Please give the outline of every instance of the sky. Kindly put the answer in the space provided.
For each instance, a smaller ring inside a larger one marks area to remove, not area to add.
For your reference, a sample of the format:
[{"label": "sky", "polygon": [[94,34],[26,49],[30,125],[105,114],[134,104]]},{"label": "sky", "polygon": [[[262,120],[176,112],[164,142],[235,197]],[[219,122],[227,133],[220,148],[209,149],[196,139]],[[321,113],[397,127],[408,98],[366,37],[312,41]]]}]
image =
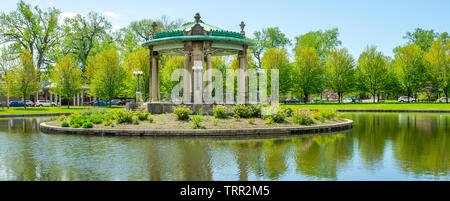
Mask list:
[{"label": "sky", "polygon": [[[268,27],[278,27],[290,39],[294,41],[296,36],[312,31],[339,28],[339,38],[342,42],[342,46],[348,49],[356,60],[360,54],[368,46],[374,45],[387,56],[393,56],[393,49],[407,42],[403,37],[408,31],[412,31],[418,27],[425,29],[432,29],[438,32],[450,32],[450,0],[444,0],[321,0],[227,0],[223,1],[209,0],[76,0],[27,0],[25,1],[43,8],[54,7],[62,11],[62,16],[69,17],[79,13],[87,13],[91,11],[103,13],[116,29],[127,26],[130,22],[145,19],[158,19],[164,14],[172,19],[182,19],[186,21],[193,21],[194,13],[199,12],[204,22],[232,31],[240,31],[239,22],[244,21],[246,25],[245,30],[247,36],[252,37],[254,32]],[[9,12],[15,9],[18,0],[0,0],[0,12]]]}]

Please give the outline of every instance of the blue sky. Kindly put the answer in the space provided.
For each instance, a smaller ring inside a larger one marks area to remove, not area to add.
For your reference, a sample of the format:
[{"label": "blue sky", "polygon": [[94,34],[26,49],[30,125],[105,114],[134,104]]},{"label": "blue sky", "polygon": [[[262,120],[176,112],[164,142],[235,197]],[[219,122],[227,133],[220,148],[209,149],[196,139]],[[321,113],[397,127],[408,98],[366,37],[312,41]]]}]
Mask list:
[{"label": "blue sky", "polygon": [[[102,12],[111,22],[115,28],[127,26],[129,22],[146,18],[155,19],[165,15],[173,19],[180,18],[191,22],[195,13],[199,11],[204,22],[229,30],[240,31],[239,24],[242,20],[247,24],[246,29],[247,35],[252,35],[254,31],[269,27],[278,26],[292,41],[297,36],[313,30],[339,28],[343,48],[348,48],[350,52],[356,59],[367,45],[376,45],[385,55],[392,56],[394,47],[406,43],[403,37],[407,31],[411,31],[418,27],[426,29],[433,29],[438,32],[450,32],[450,0],[431,0],[427,1],[411,0],[358,0],[318,0],[314,1],[292,0],[228,0],[224,1],[206,0],[159,0],[155,1],[147,0],[79,0],[70,1],[64,0],[26,0],[31,4],[38,5],[42,8],[53,6],[61,10],[65,16],[69,16],[75,13],[86,13],[90,11]],[[1,0],[0,11],[7,12],[15,9],[18,0]]]}]

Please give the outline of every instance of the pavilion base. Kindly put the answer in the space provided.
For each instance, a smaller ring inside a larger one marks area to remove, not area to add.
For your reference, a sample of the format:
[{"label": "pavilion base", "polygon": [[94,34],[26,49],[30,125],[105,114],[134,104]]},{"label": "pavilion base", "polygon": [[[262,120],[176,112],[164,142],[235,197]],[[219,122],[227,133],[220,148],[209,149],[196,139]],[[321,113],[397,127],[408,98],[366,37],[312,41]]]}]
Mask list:
[{"label": "pavilion base", "polygon": [[[175,108],[182,106],[188,107],[190,109],[194,112],[197,113],[202,109],[203,114],[208,114],[212,115],[214,106],[217,106],[217,104],[181,104],[167,103],[157,102],[155,103],[147,103],[147,108],[149,113],[154,114],[158,114],[173,113]],[[233,104],[228,104],[227,105],[223,105],[229,109],[230,112],[233,106],[236,106]]]}]

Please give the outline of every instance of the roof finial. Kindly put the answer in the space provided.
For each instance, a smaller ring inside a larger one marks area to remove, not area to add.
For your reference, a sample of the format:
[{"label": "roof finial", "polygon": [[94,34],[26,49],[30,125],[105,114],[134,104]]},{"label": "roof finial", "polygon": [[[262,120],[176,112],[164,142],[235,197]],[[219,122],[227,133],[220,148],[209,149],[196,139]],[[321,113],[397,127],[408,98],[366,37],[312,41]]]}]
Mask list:
[{"label": "roof finial", "polygon": [[194,19],[195,17],[195,21],[197,25],[200,21],[200,17],[201,18],[199,13],[196,13]]},{"label": "roof finial", "polygon": [[245,38],[245,34],[244,27],[245,29],[245,24],[242,20],[240,25],[241,29],[241,33]]},{"label": "roof finial", "polygon": [[153,22],[152,25],[152,29],[153,33],[156,33],[157,31],[157,26],[158,26],[156,22]]}]

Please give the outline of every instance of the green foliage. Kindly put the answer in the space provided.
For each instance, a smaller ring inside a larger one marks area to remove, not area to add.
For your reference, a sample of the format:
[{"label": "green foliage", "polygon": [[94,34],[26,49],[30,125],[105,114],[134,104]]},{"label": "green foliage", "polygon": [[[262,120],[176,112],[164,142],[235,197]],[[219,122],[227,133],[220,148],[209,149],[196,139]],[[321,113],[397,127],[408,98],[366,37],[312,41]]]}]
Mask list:
[{"label": "green foliage", "polygon": [[88,61],[87,72],[89,81],[91,84],[91,89],[90,91],[91,95],[104,99],[110,100],[118,96],[123,92],[124,88],[124,81],[126,70],[122,66],[120,62],[119,53],[115,50],[105,50],[94,58],[89,62]]},{"label": "green foliage", "polygon": [[320,58],[326,58],[331,51],[332,49],[336,48],[341,45],[342,42],[338,39],[339,34],[339,30],[337,28],[333,28],[333,29],[322,31],[323,30],[316,31],[312,31],[302,35],[296,37],[296,43],[294,51],[297,51],[298,47],[311,47],[315,49],[316,49],[317,53]]},{"label": "green foliage", "polygon": [[398,48],[395,55],[394,66],[397,77],[401,86],[408,96],[410,97],[419,90],[421,82],[424,80],[425,70],[422,59],[423,53],[419,46],[412,44],[414,45],[408,45]]},{"label": "green foliage", "polygon": [[83,122],[82,128],[93,128],[93,123],[91,122],[85,122],[84,124]]},{"label": "green foliage", "polygon": [[178,120],[187,120],[189,119],[189,115],[193,112],[190,109],[184,106],[180,107],[175,108],[174,113],[176,116]]},{"label": "green foliage", "polygon": [[272,118],[268,118],[267,120],[266,118],[265,124],[271,125],[275,123],[273,119]]},{"label": "green foliage", "polygon": [[[150,67],[150,59],[149,50],[146,48],[140,47],[135,50],[127,55],[124,61],[123,65],[126,71],[126,78],[124,81],[126,87],[125,88],[123,93],[128,97],[135,97],[137,89],[137,77],[132,73],[135,71],[142,71],[143,73],[139,78],[139,83],[142,94],[143,99],[145,100],[149,97]],[[162,72],[165,68],[161,70]]]},{"label": "green foliage", "polygon": [[261,111],[262,105],[250,105],[252,106],[248,109],[250,109],[251,117],[258,118],[262,117],[261,116]]},{"label": "green foliage", "polygon": [[109,119],[104,122],[104,126],[108,126],[113,127],[115,126],[114,121],[111,119]]},{"label": "green foliage", "polygon": [[292,114],[293,112],[293,109],[289,107],[288,108],[284,108],[281,110],[285,110],[284,111],[289,118]]},{"label": "green foliage", "polygon": [[304,96],[304,102],[307,103],[309,102],[309,96],[312,94],[321,92],[323,88],[323,83],[324,79],[323,72],[324,74],[324,69],[316,50],[311,47],[304,47],[300,46],[296,52],[296,59],[293,71],[293,91],[298,92],[296,93],[302,92]]},{"label": "green foliage", "polygon": [[80,124],[76,123],[75,124],[71,124],[71,128],[79,128],[80,126]]},{"label": "green foliage", "polygon": [[250,124],[254,125],[256,120],[255,118],[251,118],[247,120],[249,124]]},{"label": "green foliage", "polygon": [[289,39],[285,36],[285,34],[280,31],[278,27],[271,27],[264,29],[261,31],[257,31],[254,33],[254,37],[253,41],[255,44],[252,48],[251,50],[254,56],[258,61],[258,67],[260,68],[262,67],[261,62],[261,57],[264,52],[268,49],[271,48],[275,48],[284,47],[290,43]]},{"label": "green foliage", "polygon": [[[76,60],[71,56],[67,55],[59,59],[57,63],[55,68],[53,68],[50,74],[50,81],[53,83],[52,92],[60,95],[64,99],[71,98],[82,90],[82,73],[81,69],[77,65]],[[69,103],[67,106],[69,107]]]},{"label": "green foliage", "polygon": [[232,112],[235,117],[243,118],[247,118],[251,117],[251,113],[248,107],[244,105],[239,104],[237,105],[232,108]]},{"label": "green foliage", "polygon": [[329,56],[326,61],[326,85],[328,89],[334,92],[338,93],[339,104],[344,94],[345,93],[351,91],[353,87],[354,77],[354,64],[352,56],[348,53],[347,49],[335,49],[330,52]]},{"label": "green foliage", "polygon": [[388,73],[386,57],[379,51],[376,50],[376,47],[372,46],[371,48],[367,47],[365,51],[361,54],[359,58],[357,67],[356,72],[358,83],[358,87],[361,92],[369,92],[373,97],[373,102],[375,102],[375,98],[380,92],[386,88],[387,79]]},{"label": "green foliage", "polygon": [[117,110],[119,111],[115,111],[113,115],[114,117],[114,118],[118,124],[127,124],[132,123],[133,117],[133,113],[131,112],[126,111],[122,110]]},{"label": "green foliage", "polygon": [[147,120],[151,123],[155,122],[154,121],[154,119],[152,115],[150,114],[149,113]]},{"label": "green foliage", "polygon": [[148,120],[149,116],[149,113],[146,111],[139,110],[135,111],[134,115],[137,116],[140,121],[143,121]]},{"label": "green foliage", "polygon": [[66,116],[64,115],[62,115],[58,117],[59,122],[60,121],[64,121],[66,118]]},{"label": "green foliage", "polygon": [[192,117],[193,127],[191,128],[196,129],[203,129],[206,127],[200,123],[203,121],[203,117],[200,115],[195,115]]},{"label": "green foliage", "polygon": [[213,111],[214,116],[215,118],[224,119],[228,118],[227,109],[227,107],[219,105],[218,106],[214,106]]},{"label": "green foliage", "polygon": [[287,115],[284,110],[278,110],[276,113],[271,116],[271,119],[273,119],[273,121],[277,123],[281,123],[285,122],[286,117]]},{"label": "green foliage", "polygon": [[[5,72],[6,75],[4,79],[7,84],[6,87],[7,87],[6,91],[8,92],[10,96],[17,97],[27,100],[29,95],[37,92],[41,89],[41,85],[39,81],[40,77],[39,76],[39,69],[34,66],[33,61],[33,57],[30,52],[26,50],[22,50],[20,57],[20,65],[13,65],[12,70]],[[24,107],[26,108],[26,104]]]},{"label": "green foliage", "polygon": [[296,110],[292,115],[292,122],[296,123],[300,125],[309,125],[314,124],[314,119],[312,113],[310,111]]},{"label": "green foliage", "polygon": [[131,120],[132,124],[138,125],[139,123],[139,119],[140,121],[139,117],[135,116],[132,116],[132,122]]},{"label": "green foliage", "polygon": [[88,121],[93,123],[96,124],[101,124],[103,121],[103,115],[101,114],[92,114],[94,115],[90,115],[88,118]]},{"label": "green foliage", "polygon": [[69,127],[69,123],[67,121],[63,121],[61,124],[61,127]]},{"label": "green foliage", "polygon": [[413,31],[415,32],[407,32],[405,36],[403,38],[409,40],[407,41],[411,44],[414,44],[421,48],[422,51],[427,51],[431,46],[433,42],[438,36],[439,34],[433,30],[426,30],[419,28],[417,28]]},{"label": "green foliage", "polygon": [[[291,91],[292,87],[292,68],[289,61],[287,53],[285,49],[280,47],[281,48],[269,48],[264,54],[262,60],[262,67],[266,72],[267,78],[272,78],[272,69],[278,70],[279,76],[278,75],[279,83],[279,91],[281,95],[284,95]],[[272,82],[271,84],[272,79],[267,79],[267,88],[270,90]],[[272,91],[269,91],[270,96]]]}]

